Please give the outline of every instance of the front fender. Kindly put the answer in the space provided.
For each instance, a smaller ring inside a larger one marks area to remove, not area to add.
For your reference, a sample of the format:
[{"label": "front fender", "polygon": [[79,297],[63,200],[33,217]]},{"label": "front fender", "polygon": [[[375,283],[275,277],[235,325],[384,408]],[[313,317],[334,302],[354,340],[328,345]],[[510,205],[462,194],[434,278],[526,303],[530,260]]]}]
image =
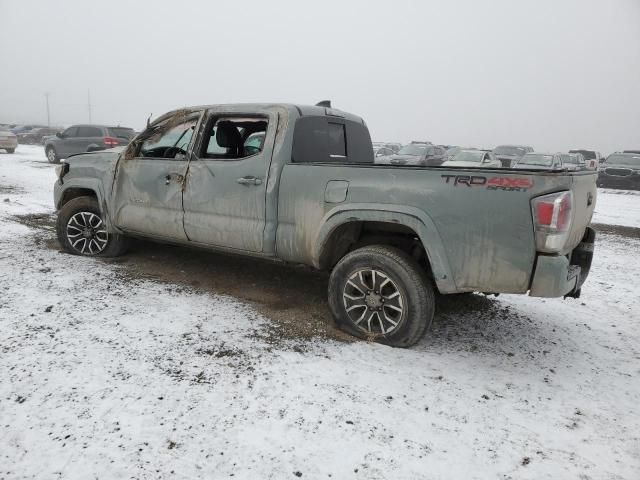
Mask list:
[{"label": "front fender", "polygon": [[62,184],[60,181],[56,181],[54,188],[54,204],[57,211],[63,206],[61,204],[66,192],[72,189],[90,190],[94,192],[97,198],[97,200],[104,217],[103,220],[106,224],[109,231],[113,230],[109,212],[107,205],[106,198],[102,182],[98,179],[90,178],[69,178],[65,177]]},{"label": "front fender", "polygon": [[400,205],[378,204],[352,204],[337,206],[328,212],[323,218],[315,238],[312,256],[314,266],[320,269],[320,259],[323,248],[336,228],[350,222],[370,221],[391,223],[405,226],[413,230],[419,237],[426,251],[438,289],[443,293],[453,293],[457,291],[447,256],[442,240],[432,219],[423,211],[414,207]]}]

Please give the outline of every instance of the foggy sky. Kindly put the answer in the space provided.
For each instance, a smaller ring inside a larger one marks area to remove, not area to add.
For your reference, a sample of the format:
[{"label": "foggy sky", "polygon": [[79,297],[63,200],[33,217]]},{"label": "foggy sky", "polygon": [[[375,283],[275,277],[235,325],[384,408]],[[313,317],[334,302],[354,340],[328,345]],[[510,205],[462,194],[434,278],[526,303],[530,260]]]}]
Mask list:
[{"label": "foggy sky", "polygon": [[309,104],[329,98],[336,107],[365,117],[374,140],[392,141],[427,140],[437,143],[489,147],[502,143],[532,144],[538,151],[558,151],[577,147],[594,148],[606,153],[625,148],[640,148],[640,0],[505,0],[377,1],[327,0],[320,2],[278,0],[230,2],[212,1],[59,1],[0,0],[0,122],[46,122],[44,92],[50,92],[51,123],[64,125],[88,121],[87,90],[91,90],[93,123],[123,124],[140,130],[151,112],[155,117],[169,110],[188,105],[243,102],[287,102]]}]

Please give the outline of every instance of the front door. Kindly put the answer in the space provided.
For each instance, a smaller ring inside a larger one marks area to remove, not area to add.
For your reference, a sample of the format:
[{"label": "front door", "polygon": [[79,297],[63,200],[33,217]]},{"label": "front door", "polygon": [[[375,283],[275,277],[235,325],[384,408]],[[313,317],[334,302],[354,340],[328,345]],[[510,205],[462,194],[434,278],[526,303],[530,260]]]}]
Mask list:
[{"label": "front door", "polygon": [[117,170],[112,198],[113,205],[111,209],[115,225],[126,232],[164,239],[186,241],[183,223],[183,188],[188,165],[187,159],[201,112],[191,113],[181,112],[154,125],[142,134],[132,158],[121,157]]},{"label": "front door", "polygon": [[184,195],[185,231],[190,241],[202,244],[225,247],[254,252],[262,252],[265,226],[266,192],[268,172],[271,160],[278,118],[277,114],[266,111],[260,114],[229,113],[211,110],[202,129],[203,133],[190,163]]},{"label": "front door", "polygon": [[60,158],[66,158],[70,155],[74,153],[73,148],[74,143],[76,139],[78,132],[78,126],[72,126],[63,131],[62,135],[55,145],[55,149],[57,153]]}]

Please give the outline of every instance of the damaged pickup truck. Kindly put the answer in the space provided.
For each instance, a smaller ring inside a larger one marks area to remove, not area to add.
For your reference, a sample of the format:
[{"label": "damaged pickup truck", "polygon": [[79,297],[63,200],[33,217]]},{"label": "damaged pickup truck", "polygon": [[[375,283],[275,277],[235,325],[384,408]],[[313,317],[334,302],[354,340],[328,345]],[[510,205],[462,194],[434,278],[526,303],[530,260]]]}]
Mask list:
[{"label": "damaged pickup truck", "polygon": [[65,251],[78,255],[113,256],[125,253],[128,236],[170,242],[313,266],[330,272],[327,303],[340,327],[357,336],[399,347],[414,345],[428,329],[434,316],[436,295],[472,292],[526,294],[537,297],[578,297],[591,265],[595,234],[589,226],[597,198],[594,171],[538,170],[471,167],[431,167],[375,165],[369,131],[361,118],[324,105],[242,104],[205,106],[178,110],[158,118],[125,149],[79,154],[58,167],[54,202],[58,212],[57,235]]}]

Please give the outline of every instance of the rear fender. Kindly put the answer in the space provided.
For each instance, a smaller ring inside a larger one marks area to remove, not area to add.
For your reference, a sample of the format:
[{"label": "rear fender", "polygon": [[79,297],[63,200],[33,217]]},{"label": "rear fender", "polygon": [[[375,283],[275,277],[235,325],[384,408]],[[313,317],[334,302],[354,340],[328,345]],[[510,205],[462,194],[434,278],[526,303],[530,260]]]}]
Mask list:
[{"label": "rear fender", "polygon": [[364,221],[383,222],[405,226],[416,232],[424,247],[433,273],[435,283],[441,293],[455,293],[457,290],[441,238],[432,220],[425,212],[414,207],[383,204],[353,204],[338,206],[327,213],[321,222],[321,226],[316,236],[312,257],[314,266],[320,269],[320,260],[323,248],[336,228],[350,222],[360,222]]}]

